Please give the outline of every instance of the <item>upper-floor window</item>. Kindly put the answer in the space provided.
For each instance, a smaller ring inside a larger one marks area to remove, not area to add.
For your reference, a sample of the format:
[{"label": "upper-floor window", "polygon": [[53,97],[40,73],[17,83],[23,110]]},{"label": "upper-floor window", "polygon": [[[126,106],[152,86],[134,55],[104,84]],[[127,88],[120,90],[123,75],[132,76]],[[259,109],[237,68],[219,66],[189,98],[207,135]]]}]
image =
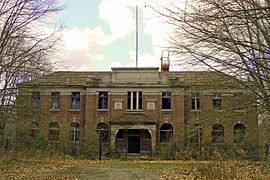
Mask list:
[{"label": "upper-floor window", "polygon": [[162,109],[171,109],[171,92],[163,92],[162,95]]},{"label": "upper-floor window", "polygon": [[132,110],[141,110],[142,108],[142,92],[140,91],[132,91],[134,92],[129,91],[127,95],[128,95],[127,98],[127,109]]},{"label": "upper-floor window", "polygon": [[235,104],[234,109],[237,110],[243,110],[244,109],[243,98],[243,93],[238,92],[240,93],[234,93],[234,106]]},{"label": "upper-floor window", "polygon": [[38,109],[40,108],[40,93],[39,92],[36,92],[32,93],[32,98],[31,96],[32,102],[32,107]]},{"label": "upper-floor window", "polygon": [[51,109],[59,109],[60,107],[60,92],[52,92],[51,95]]},{"label": "upper-floor window", "polygon": [[221,109],[222,107],[222,97],[221,93],[214,93],[212,98],[213,108],[214,109]]},{"label": "upper-floor window", "polygon": [[199,110],[200,108],[200,98],[199,94],[193,94],[191,98],[191,109],[194,110]]},{"label": "upper-floor window", "polygon": [[80,109],[80,92],[72,92],[71,97],[71,109]]},{"label": "upper-floor window", "polygon": [[108,92],[99,92],[99,100],[98,109],[108,109]]}]

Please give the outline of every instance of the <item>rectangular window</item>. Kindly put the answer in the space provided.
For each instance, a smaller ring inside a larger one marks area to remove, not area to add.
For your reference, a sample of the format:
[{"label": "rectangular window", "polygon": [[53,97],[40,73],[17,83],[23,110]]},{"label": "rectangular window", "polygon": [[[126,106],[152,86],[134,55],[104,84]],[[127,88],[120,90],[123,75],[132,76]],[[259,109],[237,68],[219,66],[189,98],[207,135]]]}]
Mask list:
[{"label": "rectangular window", "polygon": [[108,109],[108,92],[99,92],[99,102],[98,109]]},{"label": "rectangular window", "polygon": [[163,92],[162,95],[162,109],[171,109],[171,92]]},{"label": "rectangular window", "polygon": [[31,96],[32,102],[32,107],[36,109],[39,109],[40,107],[40,93],[39,92],[35,92],[33,93],[32,94],[32,98]]},{"label": "rectangular window", "polygon": [[142,93],[141,91],[137,91],[131,92],[129,91],[127,94],[127,109],[132,110],[141,110],[142,108]]},{"label": "rectangular window", "polygon": [[52,92],[51,95],[51,109],[59,109],[60,107],[60,92]]},{"label": "rectangular window", "polygon": [[213,109],[221,109],[222,107],[222,97],[221,93],[214,93],[212,98],[213,102]]},{"label": "rectangular window", "polygon": [[80,92],[72,92],[71,97],[71,109],[80,109]]},{"label": "rectangular window", "polygon": [[234,110],[244,110],[244,107],[242,99],[243,99],[243,93],[234,93]]},{"label": "rectangular window", "polygon": [[194,110],[199,110],[200,108],[200,98],[199,94],[193,94],[191,98],[191,109]]}]

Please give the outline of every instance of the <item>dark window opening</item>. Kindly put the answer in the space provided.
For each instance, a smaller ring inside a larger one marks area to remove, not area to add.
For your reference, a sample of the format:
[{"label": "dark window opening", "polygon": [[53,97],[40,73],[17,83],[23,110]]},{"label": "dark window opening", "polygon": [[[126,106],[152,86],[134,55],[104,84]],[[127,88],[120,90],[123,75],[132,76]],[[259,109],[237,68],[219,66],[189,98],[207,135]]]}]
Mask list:
[{"label": "dark window opening", "polygon": [[117,132],[116,139],[121,140],[123,140],[123,136],[124,138],[123,134],[123,130],[121,129]]},{"label": "dark window opening", "polygon": [[160,129],[160,140],[161,144],[163,142],[167,142],[171,139],[173,138],[173,128],[171,124],[167,123],[166,123],[162,125]]},{"label": "dark window opening", "polygon": [[223,144],[224,142],[224,129],[223,125],[219,124],[214,124],[212,128],[212,143],[215,144]]},{"label": "dark window opening", "polygon": [[39,109],[40,107],[40,93],[38,92],[34,92],[36,93],[32,93],[32,107],[36,109]]},{"label": "dark window opening", "polygon": [[49,138],[48,136],[49,141],[58,141],[59,139],[59,127],[58,123],[54,122],[51,122],[49,125]]},{"label": "dark window opening", "polygon": [[222,107],[222,97],[221,93],[215,93],[212,98],[213,104],[213,109],[221,109]]},{"label": "dark window opening", "polygon": [[51,109],[59,109],[60,107],[60,92],[52,92],[51,95]]},{"label": "dark window opening", "polygon": [[193,94],[191,98],[191,109],[194,110],[199,110],[200,108],[200,98],[199,94]]},{"label": "dark window opening", "polygon": [[142,108],[142,92],[140,91],[135,91],[133,92],[128,92],[127,95],[127,109],[132,110],[141,110]]},{"label": "dark window opening", "polygon": [[234,109],[237,110],[244,110],[243,99],[243,93],[235,93],[234,96],[234,105],[235,105]]},{"label": "dark window opening", "polygon": [[108,92],[99,92],[99,103],[98,108],[101,109],[108,109]]},{"label": "dark window opening", "polygon": [[235,144],[243,142],[245,139],[245,126],[242,124],[239,123],[235,125],[233,129],[234,139],[234,143],[237,143]]},{"label": "dark window opening", "polygon": [[99,123],[97,126],[97,132],[99,133],[99,137],[101,141],[101,142],[105,143],[108,143],[109,141],[109,130],[107,124],[103,123]]},{"label": "dark window opening", "polygon": [[148,129],[147,131],[146,129],[145,134],[145,139],[151,140],[151,135]]},{"label": "dark window opening", "polygon": [[71,109],[80,109],[80,92],[72,92],[71,99]]},{"label": "dark window opening", "polygon": [[162,109],[171,109],[171,93],[169,92],[163,92],[162,95]]}]

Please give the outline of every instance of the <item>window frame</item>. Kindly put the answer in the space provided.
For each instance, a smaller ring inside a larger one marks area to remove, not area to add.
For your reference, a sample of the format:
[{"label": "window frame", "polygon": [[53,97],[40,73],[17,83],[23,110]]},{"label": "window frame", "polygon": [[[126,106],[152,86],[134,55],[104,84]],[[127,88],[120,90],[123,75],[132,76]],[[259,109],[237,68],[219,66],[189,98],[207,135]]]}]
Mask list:
[{"label": "window frame", "polygon": [[71,94],[71,98],[70,109],[80,109],[80,92],[72,92]]},{"label": "window frame", "polygon": [[54,109],[60,109],[60,92],[51,92],[51,107],[49,108]]},{"label": "window frame", "polygon": [[222,109],[222,93],[215,92],[217,93],[213,93],[212,98],[212,106],[214,110],[218,110]]},{"label": "window frame", "polygon": [[142,100],[143,92],[141,91],[128,91],[127,94],[127,110],[134,111],[138,111],[142,110]]},{"label": "window frame", "polygon": [[70,141],[75,143],[80,141],[80,124],[76,122],[72,122],[70,125]]},{"label": "window frame", "polygon": [[40,109],[40,92],[33,92],[31,96],[32,105],[31,103],[32,107],[32,108],[36,109]]},{"label": "window frame", "polygon": [[59,124],[56,122],[53,122],[49,123],[48,141],[51,142],[58,142],[59,140],[59,135],[60,131]]},{"label": "window frame", "polygon": [[200,110],[201,109],[201,105],[200,94],[199,93],[195,93],[191,95],[191,110]]},{"label": "window frame", "polygon": [[[223,144],[225,143],[225,139],[224,136],[225,138],[224,134],[225,135],[224,131],[225,133],[224,126],[221,124],[214,124],[212,127],[212,144],[217,145]],[[214,127],[215,125],[217,129],[214,129]]]},{"label": "window frame", "polygon": [[108,109],[108,91],[100,91],[98,97],[98,109]]},{"label": "window frame", "polygon": [[162,92],[162,109],[165,110],[171,110],[172,108],[172,93],[170,92]]}]

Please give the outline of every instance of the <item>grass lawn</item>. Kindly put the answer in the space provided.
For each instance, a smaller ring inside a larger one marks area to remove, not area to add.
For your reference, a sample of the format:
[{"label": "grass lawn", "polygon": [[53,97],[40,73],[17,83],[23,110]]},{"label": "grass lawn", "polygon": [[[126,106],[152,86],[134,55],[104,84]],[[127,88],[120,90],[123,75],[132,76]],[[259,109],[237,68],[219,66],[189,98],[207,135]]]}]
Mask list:
[{"label": "grass lawn", "polygon": [[132,179],[206,179],[270,179],[270,167],[268,163],[244,161],[166,161],[132,160],[125,161],[121,160],[106,160],[102,161],[92,160],[77,160],[69,159],[64,161],[59,159],[36,159],[1,156],[0,159],[0,179],[78,179],[121,179],[125,180]]}]

